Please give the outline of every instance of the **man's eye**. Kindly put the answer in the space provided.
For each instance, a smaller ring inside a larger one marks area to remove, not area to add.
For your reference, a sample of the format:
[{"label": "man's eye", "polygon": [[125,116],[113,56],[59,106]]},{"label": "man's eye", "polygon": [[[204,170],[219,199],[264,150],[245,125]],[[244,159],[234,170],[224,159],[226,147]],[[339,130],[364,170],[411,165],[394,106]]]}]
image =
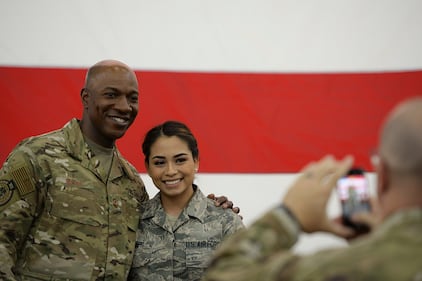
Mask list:
[{"label": "man's eye", "polygon": [[116,93],[112,92],[106,92],[104,95],[109,98],[113,98],[116,97]]},{"label": "man's eye", "polygon": [[139,97],[137,96],[139,95],[133,95],[130,97],[130,101],[134,103],[138,102]]}]

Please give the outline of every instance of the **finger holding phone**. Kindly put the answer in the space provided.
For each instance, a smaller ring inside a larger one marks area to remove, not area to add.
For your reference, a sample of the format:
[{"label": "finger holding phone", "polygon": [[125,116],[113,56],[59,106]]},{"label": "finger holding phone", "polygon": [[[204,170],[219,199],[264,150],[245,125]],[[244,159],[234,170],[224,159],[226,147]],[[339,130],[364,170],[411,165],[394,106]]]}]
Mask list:
[{"label": "finger holding phone", "polygon": [[353,163],[353,159],[350,155],[341,160],[338,160],[331,156],[326,156],[319,161],[310,164],[302,170],[302,175],[296,181],[283,198],[282,205],[288,208],[295,217],[302,231],[309,233],[321,231],[329,232],[344,237],[349,237],[354,235],[354,230],[329,218],[326,211],[326,206],[338,179],[342,177],[351,167]]},{"label": "finger holding phone", "polygon": [[[320,231],[326,231],[350,240],[365,234],[371,231],[379,221],[377,199],[370,196],[369,182],[364,170],[352,165],[353,161],[351,157],[346,157],[342,160],[337,160],[330,156],[310,164],[302,170],[302,174],[288,192],[283,199],[283,205],[287,206],[295,216],[300,226],[301,230],[310,233]],[[327,201],[334,187],[341,205],[341,214],[340,218],[330,219],[326,212]]]}]

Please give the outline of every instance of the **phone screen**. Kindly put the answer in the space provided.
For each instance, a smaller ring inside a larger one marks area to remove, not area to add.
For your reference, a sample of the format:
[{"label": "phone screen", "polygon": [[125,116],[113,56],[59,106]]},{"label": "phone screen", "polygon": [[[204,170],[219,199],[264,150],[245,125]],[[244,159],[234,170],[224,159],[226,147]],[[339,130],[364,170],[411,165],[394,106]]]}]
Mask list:
[{"label": "phone screen", "polygon": [[347,225],[357,229],[364,227],[364,226],[355,224],[349,219],[353,214],[359,212],[369,212],[371,208],[370,207],[370,197],[369,190],[368,181],[362,169],[354,168],[349,171],[346,175],[338,180],[337,187],[338,196],[339,196],[342,209],[343,222]]}]

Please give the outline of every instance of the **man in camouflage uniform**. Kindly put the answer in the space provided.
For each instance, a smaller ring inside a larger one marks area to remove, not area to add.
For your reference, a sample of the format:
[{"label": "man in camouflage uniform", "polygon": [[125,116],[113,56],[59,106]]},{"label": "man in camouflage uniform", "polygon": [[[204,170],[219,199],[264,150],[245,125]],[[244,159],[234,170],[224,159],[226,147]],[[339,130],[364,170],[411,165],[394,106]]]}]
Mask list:
[{"label": "man in camouflage uniform", "polygon": [[139,204],[148,199],[144,185],[135,169],[120,154],[115,145],[116,139],[122,137],[135,119],[138,111],[138,83],[135,73],[126,65],[117,61],[102,61],[90,68],[86,77],[85,85],[81,92],[81,99],[84,107],[82,120],[72,119],[62,129],[36,137],[32,137],[21,142],[9,155],[0,172],[0,280],[125,280],[131,265],[139,216]]},{"label": "man in camouflage uniform", "polygon": [[355,222],[369,222],[380,221],[379,225],[372,223],[373,229],[371,233],[353,241],[349,247],[321,251],[311,255],[301,257],[288,250],[295,244],[301,230],[310,233],[318,231],[325,231],[344,237],[350,237],[354,235],[353,231],[334,220],[329,220],[326,213],[326,205],[337,180],[353,165],[351,156],[339,161],[329,156],[317,163],[313,163],[304,168],[303,173],[285,195],[282,205],[271,210],[258,220],[247,230],[238,232],[228,239],[216,253],[211,265],[203,280],[244,280],[333,280],[369,280],[373,281],[382,280],[422,280],[422,128],[422,98],[414,98],[402,103],[388,116],[381,135],[379,156],[376,166],[379,211],[371,217],[362,214],[354,218]]}]

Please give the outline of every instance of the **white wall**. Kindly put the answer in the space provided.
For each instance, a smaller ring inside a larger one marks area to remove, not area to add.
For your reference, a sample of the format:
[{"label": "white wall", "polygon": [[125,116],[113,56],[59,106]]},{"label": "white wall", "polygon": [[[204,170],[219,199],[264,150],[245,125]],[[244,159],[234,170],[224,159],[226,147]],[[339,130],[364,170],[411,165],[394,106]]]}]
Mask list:
[{"label": "white wall", "polygon": [[349,71],[376,71],[421,68],[422,64],[422,38],[421,34],[422,18],[422,1],[416,0],[221,0],[125,0],[121,1],[101,0],[40,0],[34,1],[0,0],[0,64],[66,66],[85,67],[105,58],[115,58],[128,62],[133,68],[166,70],[265,71],[275,72],[292,71],[306,72]]},{"label": "white wall", "polygon": [[[0,65],[85,67],[105,58],[121,59],[136,69],[211,71],[286,72],[347,72],[384,71],[422,68],[422,0],[214,0],[210,1],[192,0],[126,0],[122,1],[100,0],[40,0],[34,1],[0,0]],[[247,226],[266,209],[279,202],[294,174],[200,174],[196,181],[204,192],[227,196],[239,207]],[[343,245],[340,241],[325,235],[315,235],[311,238],[304,235],[296,250],[303,252],[310,252],[321,247]],[[142,175],[152,196],[156,192],[148,177]],[[333,199],[330,203],[329,213],[338,213],[337,201]]]}]

